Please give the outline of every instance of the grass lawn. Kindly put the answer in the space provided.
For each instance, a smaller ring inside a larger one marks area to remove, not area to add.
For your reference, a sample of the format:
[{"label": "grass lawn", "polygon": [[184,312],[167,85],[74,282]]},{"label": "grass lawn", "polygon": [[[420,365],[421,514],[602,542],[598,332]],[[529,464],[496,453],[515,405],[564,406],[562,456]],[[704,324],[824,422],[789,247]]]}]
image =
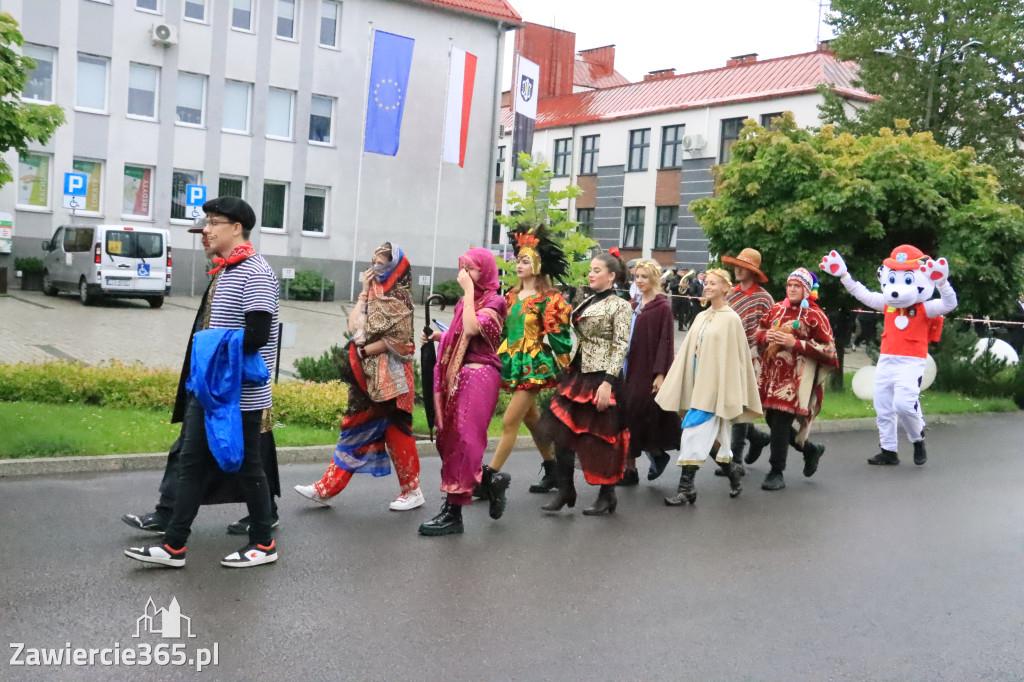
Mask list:
[{"label": "grass lawn", "polygon": [[[955,393],[925,390],[920,396],[925,415],[953,414],[995,412],[1010,412],[1019,410],[1011,398],[982,398],[966,396]],[[845,419],[869,417],[874,418],[876,415],[871,401],[862,400],[855,395],[850,387],[853,373],[847,373],[843,391],[833,391],[826,388],[822,409],[818,419]]]}]

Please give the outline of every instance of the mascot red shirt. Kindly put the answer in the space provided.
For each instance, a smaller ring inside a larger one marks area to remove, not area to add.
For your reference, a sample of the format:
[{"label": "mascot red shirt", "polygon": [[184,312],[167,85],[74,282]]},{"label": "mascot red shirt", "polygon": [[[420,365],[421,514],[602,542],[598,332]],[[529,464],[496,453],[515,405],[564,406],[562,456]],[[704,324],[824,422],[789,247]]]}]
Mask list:
[{"label": "mascot red shirt", "polygon": [[[880,354],[875,373],[874,400],[881,452],[868,460],[870,464],[897,465],[898,427],[902,427],[914,447],[914,464],[923,465],[927,458],[924,440],[925,423],[919,400],[929,341],[937,341],[942,327],[942,317],[957,307],[956,293],[948,282],[949,266],[945,258],[934,260],[912,245],[897,246],[877,271],[882,293],[873,292],[850,276],[843,258],[834,250],[824,257],[819,267],[827,273],[839,277],[847,290],[865,306],[883,313],[884,323]],[[939,299],[932,298],[936,290],[941,294]]]}]

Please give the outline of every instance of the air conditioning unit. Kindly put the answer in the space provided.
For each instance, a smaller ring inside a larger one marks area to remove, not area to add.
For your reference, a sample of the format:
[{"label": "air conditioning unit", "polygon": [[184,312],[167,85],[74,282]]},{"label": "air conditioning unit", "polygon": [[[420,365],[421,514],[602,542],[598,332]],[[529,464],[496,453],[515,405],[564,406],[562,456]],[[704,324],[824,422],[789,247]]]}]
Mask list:
[{"label": "air conditioning unit", "polygon": [[706,141],[704,135],[697,134],[693,136],[693,149],[703,149],[706,145]]},{"label": "air conditioning unit", "polygon": [[171,25],[162,23],[155,23],[151,29],[151,40],[154,45],[158,44],[168,46],[177,44],[177,28]]},{"label": "air conditioning unit", "polygon": [[683,135],[681,142],[681,146],[683,150],[689,151],[694,149],[694,136],[690,135]]}]

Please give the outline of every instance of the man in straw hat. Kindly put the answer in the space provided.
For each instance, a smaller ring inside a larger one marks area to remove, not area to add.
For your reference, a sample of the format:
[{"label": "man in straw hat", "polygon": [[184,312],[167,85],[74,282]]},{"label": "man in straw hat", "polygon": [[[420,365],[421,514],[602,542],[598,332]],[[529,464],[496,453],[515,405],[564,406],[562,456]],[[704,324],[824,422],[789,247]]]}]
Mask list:
[{"label": "man in straw hat", "polygon": [[[727,298],[727,303],[741,318],[754,366],[755,376],[760,375],[760,358],[757,351],[756,338],[759,323],[763,315],[769,311],[774,304],[773,297],[760,285],[768,281],[768,277],[760,270],[761,254],[756,249],[744,248],[737,257],[723,256],[721,260],[725,264],[733,267],[736,284]],[[752,463],[760,456],[761,452],[770,442],[770,437],[766,434],[758,431],[752,423],[739,423],[732,426],[731,443],[733,455],[733,463],[741,475],[745,474],[742,455],[746,442],[750,440],[750,449],[745,462]],[[720,470],[716,470],[716,475],[725,475]]]}]

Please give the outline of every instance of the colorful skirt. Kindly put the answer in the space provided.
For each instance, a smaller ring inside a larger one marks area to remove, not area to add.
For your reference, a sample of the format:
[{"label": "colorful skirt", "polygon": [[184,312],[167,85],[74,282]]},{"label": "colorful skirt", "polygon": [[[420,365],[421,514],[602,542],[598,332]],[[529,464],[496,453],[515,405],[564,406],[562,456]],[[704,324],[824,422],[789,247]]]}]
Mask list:
[{"label": "colorful skirt", "polygon": [[557,445],[575,452],[587,482],[593,485],[613,484],[620,480],[624,470],[629,437],[622,409],[616,397],[621,394],[621,379],[612,383],[612,397],[605,411],[598,411],[596,404],[597,391],[606,378],[604,373],[583,373],[572,367],[560,377],[557,390],[543,416],[542,431]]}]

